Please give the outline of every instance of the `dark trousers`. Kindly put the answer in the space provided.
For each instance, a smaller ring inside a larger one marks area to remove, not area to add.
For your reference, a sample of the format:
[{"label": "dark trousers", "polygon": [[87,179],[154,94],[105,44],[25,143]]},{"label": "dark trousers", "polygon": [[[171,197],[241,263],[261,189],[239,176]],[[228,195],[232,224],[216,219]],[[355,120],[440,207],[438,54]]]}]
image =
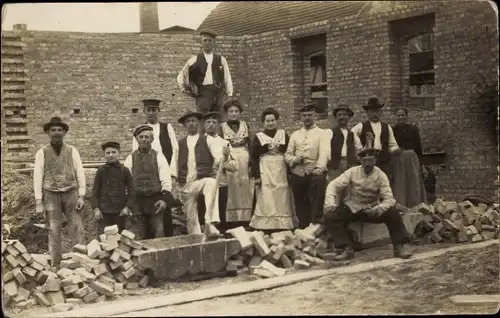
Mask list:
[{"label": "dark trousers", "polygon": [[156,202],[163,199],[163,196],[160,194],[150,196],[146,196],[138,194],[136,198],[137,207],[138,211],[142,217],[144,223],[145,233],[145,238],[148,239],[164,237],[164,214],[170,214],[170,222],[169,226],[172,227],[171,214],[169,209],[156,213],[157,208],[155,206]]},{"label": "dark trousers", "polygon": [[[228,186],[220,186],[219,189],[219,208],[220,222],[217,227],[218,227],[219,231],[223,232],[223,231],[227,230],[226,217],[226,213],[228,194]],[[205,199],[203,195],[200,195],[197,200],[197,204],[198,216],[200,224],[205,224],[205,218],[204,220],[206,208],[205,203]]]},{"label": "dark trousers", "polygon": [[296,209],[296,213],[299,223],[298,227],[302,229],[306,228],[311,223],[322,223],[323,211],[323,207],[325,198],[326,180],[326,173],[318,176],[313,175],[301,176],[291,174],[290,181]]},{"label": "dark trousers", "polygon": [[172,213],[171,209],[167,207],[163,213],[164,232],[164,236],[167,237],[172,237],[173,235],[173,226]]},{"label": "dark trousers", "polygon": [[105,213],[103,210],[102,214],[102,218],[99,222],[99,232],[97,233],[101,234],[104,233],[104,228],[108,226],[117,225],[120,233],[124,228],[125,230],[125,216],[120,216],[120,214],[118,213],[109,214],[111,213]]},{"label": "dark trousers", "polygon": [[196,105],[197,111],[203,114],[210,112],[217,112],[222,113],[223,106],[224,102],[224,94],[225,96],[224,90],[213,85],[206,85],[199,88],[199,95],[196,99]]},{"label": "dark trousers", "polygon": [[325,223],[332,238],[336,248],[344,248],[347,246],[353,247],[352,237],[349,234],[348,226],[350,222],[383,223],[387,226],[390,236],[393,245],[401,244],[405,244],[409,242],[409,236],[399,211],[393,207],[388,210],[380,216],[375,216],[369,215],[361,211],[353,214],[349,207],[344,204],[342,204],[332,212],[325,215]]}]

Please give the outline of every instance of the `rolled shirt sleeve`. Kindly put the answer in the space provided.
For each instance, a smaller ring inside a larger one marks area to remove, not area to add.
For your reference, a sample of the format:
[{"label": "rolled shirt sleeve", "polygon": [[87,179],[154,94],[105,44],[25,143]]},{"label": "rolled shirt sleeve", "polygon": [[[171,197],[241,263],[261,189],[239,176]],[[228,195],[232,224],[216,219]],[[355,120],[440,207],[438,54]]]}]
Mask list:
[{"label": "rolled shirt sleeve", "polygon": [[316,168],[323,170],[321,171],[326,171],[327,169],[327,163],[331,152],[330,148],[329,135],[327,131],[322,129],[320,130],[319,143],[319,150],[318,159],[316,164]]},{"label": "rolled shirt sleeve", "polygon": [[224,78],[226,90],[226,92],[228,96],[232,96],[233,94],[233,84],[231,76],[229,67],[226,59],[222,55],[221,60],[221,62],[223,67],[224,73]]},{"label": "rolled shirt sleeve", "polygon": [[34,188],[34,192],[35,200],[42,200],[43,193],[42,191],[42,187],[44,175],[44,154],[43,149],[39,149],[41,150],[38,150],[35,156],[34,171],[33,176]]},{"label": "rolled shirt sleeve", "polygon": [[214,166],[218,167],[223,157],[222,148],[215,138],[211,137],[212,136],[207,136],[207,144],[209,148],[210,152],[214,159]]},{"label": "rolled shirt sleeve", "polygon": [[179,73],[177,77],[177,82],[180,88],[183,90],[185,85],[189,85],[189,67],[193,65],[194,64],[196,60],[196,56],[193,56],[188,60]]},{"label": "rolled shirt sleeve", "polygon": [[354,135],[354,143],[356,152],[359,152],[363,147],[360,139],[356,133],[352,134]]},{"label": "rolled shirt sleeve", "polygon": [[78,185],[78,195],[81,196],[85,196],[86,190],[85,172],[81,160],[80,156],[78,152],[75,147],[73,147],[72,152],[73,159],[73,163],[77,179]]},{"label": "rolled shirt sleeve", "polygon": [[172,176],[170,171],[170,167],[167,160],[163,154],[159,152],[157,152],[157,158],[159,177],[161,183],[162,189],[162,191],[166,191],[171,192],[172,190]]},{"label": "rolled shirt sleeve", "polygon": [[339,194],[349,185],[351,177],[352,169],[348,169],[338,177],[329,183],[326,190],[325,197],[324,207],[325,211],[338,207],[341,202],[339,202]]},{"label": "rolled shirt sleeve", "polygon": [[170,124],[168,124],[168,134],[171,142],[172,148],[172,158],[170,164],[170,172],[172,177],[177,177],[178,172],[177,171],[177,161],[179,149],[179,147],[176,135],[173,126]]},{"label": "rolled shirt sleeve", "polygon": [[392,207],[396,204],[396,201],[394,197],[391,189],[389,180],[386,174],[381,171],[380,172],[380,178],[379,176],[380,184],[380,197],[381,201],[376,207],[382,213],[386,211]]},{"label": "rolled shirt sleeve", "polygon": [[395,138],[393,130],[391,126],[389,125],[388,124],[389,138],[389,151],[392,152],[399,149],[399,146]]}]

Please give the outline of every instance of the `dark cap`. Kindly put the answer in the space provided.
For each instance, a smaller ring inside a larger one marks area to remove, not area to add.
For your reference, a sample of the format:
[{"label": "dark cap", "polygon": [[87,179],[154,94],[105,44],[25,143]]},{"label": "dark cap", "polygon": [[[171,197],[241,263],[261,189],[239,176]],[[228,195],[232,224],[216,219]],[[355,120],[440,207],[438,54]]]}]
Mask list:
[{"label": "dark cap", "polygon": [[313,111],[317,111],[317,107],[316,103],[310,103],[303,105],[299,110],[299,112],[306,112]]},{"label": "dark cap", "polygon": [[348,105],[342,104],[343,105],[339,105],[333,109],[332,113],[334,117],[335,117],[338,111],[343,110],[347,111],[348,112],[350,117],[351,117],[355,114],[354,113],[350,108]]},{"label": "dark cap", "polygon": [[63,128],[66,132],[69,130],[69,126],[65,123],[63,122],[61,118],[56,116],[51,118],[50,121],[44,124],[43,129],[46,133],[47,132],[49,131],[51,127],[58,126]]},{"label": "dark cap", "polygon": [[377,110],[383,108],[385,104],[382,104],[380,103],[378,98],[374,97],[369,99],[367,104],[361,106],[366,110]]},{"label": "dark cap", "polygon": [[206,35],[211,37],[215,39],[218,35],[216,32],[210,29],[203,29],[201,30],[200,31],[200,35]]},{"label": "dark cap", "polygon": [[221,115],[217,112],[208,112],[203,115],[203,119],[205,120],[210,119],[215,119],[219,121],[220,121],[221,117]]},{"label": "dark cap", "polygon": [[120,150],[120,144],[117,142],[112,141],[108,141],[108,142],[103,143],[101,147],[102,149],[103,150],[104,150],[109,147],[114,148],[118,150]]},{"label": "dark cap", "polygon": [[141,101],[144,103],[144,107],[158,107],[158,109],[161,102],[161,100],[155,99],[145,99]]},{"label": "dark cap", "polygon": [[240,112],[244,111],[241,103],[238,99],[234,98],[231,98],[231,99],[225,102],[223,106],[224,111],[226,111],[226,113],[231,106],[235,106],[235,107],[239,108]]},{"label": "dark cap", "polygon": [[179,123],[184,125],[184,123],[187,119],[191,117],[195,117],[199,120],[203,119],[203,114],[199,112],[189,111],[186,113],[178,119],[178,121]]},{"label": "dark cap", "polygon": [[153,128],[151,126],[144,124],[142,124],[138,126],[134,129],[133,136],[135,137],[139,134],[144,131],[153,131]]},{"label": "dark cap", "polygon": [[374,148],[363,148],[357,153],[358,157],[362,158],[368,156],[376,156],[378,152],[379,151]]}]

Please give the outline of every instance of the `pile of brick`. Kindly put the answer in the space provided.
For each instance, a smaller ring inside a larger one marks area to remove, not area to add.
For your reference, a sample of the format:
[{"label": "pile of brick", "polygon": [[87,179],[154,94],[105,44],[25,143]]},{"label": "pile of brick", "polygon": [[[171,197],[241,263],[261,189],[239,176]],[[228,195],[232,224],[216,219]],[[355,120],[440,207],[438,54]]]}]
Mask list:
[{"label": "pile of brick", "polygon": [[438,198],[433,205],[428,205],[423,203],[412,209],[419,212],[424,215],[424,219],[415,227],[414,234],[416,238],[428,243],[452,243],[479,242],[484,240],[495,239],[499,237],[500,225],[500,210],[498,204],[489,204],[467,201],[463,201],[458,203],[453,201],[444,201]]},{"label": "pile of brick", "polygon": [[229,274],[240,275],[248,273],[265,278],[280,276],[285,275],[288,271],[305,269],[324,263],[323,257],[327,248],[327,242],[325,238],[320,236],[324,231],[324,227],[320,225],[314,225],[302,230],[276,232],[266,236],[262,231],[247,232],[243,227],[239,227],[226,232],[229,233],[238,240],[241,246],[241,252],[237,255],[233,256],[227,263],[226,270]]},{"label": "pile of brick", "polygon": [[7,304],[22,308],[32,305],[53,306],[66,303],[77,304],[103,301],[124,293],[124,288],[131,289],[148,286],[149,278],[138,266],[138,257],[144,248],[141,243],[134,240],[135,236],[131,231],[123,230],[119,235],[118,226],[106,227],[99,240],[93,240],[87,245],[75,245],[72,252],[63,254],[59,268],[51,267],[47,259],[36,254],[31,255],[19,241],[2,241],[3,293]]}]

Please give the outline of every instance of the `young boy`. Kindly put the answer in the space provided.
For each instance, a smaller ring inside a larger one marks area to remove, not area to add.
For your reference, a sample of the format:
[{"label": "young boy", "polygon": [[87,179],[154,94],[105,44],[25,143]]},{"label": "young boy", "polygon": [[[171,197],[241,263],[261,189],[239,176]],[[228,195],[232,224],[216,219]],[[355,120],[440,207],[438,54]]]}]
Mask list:
[{"label": "young boy", "polygon": [[92,199],[91,203],[94,213],[94,218],[99,221],[99,234],[103,233],[105,226],[118,225],[120,233],[125,227],[125,216],[132,215],[131,211],[133,207],[135,196],[135,191],[131,173],[118,159],[120,152],[120,144],[116,142],[105,142],[102,146],[106,163],[97,169],[94,181]]}]

